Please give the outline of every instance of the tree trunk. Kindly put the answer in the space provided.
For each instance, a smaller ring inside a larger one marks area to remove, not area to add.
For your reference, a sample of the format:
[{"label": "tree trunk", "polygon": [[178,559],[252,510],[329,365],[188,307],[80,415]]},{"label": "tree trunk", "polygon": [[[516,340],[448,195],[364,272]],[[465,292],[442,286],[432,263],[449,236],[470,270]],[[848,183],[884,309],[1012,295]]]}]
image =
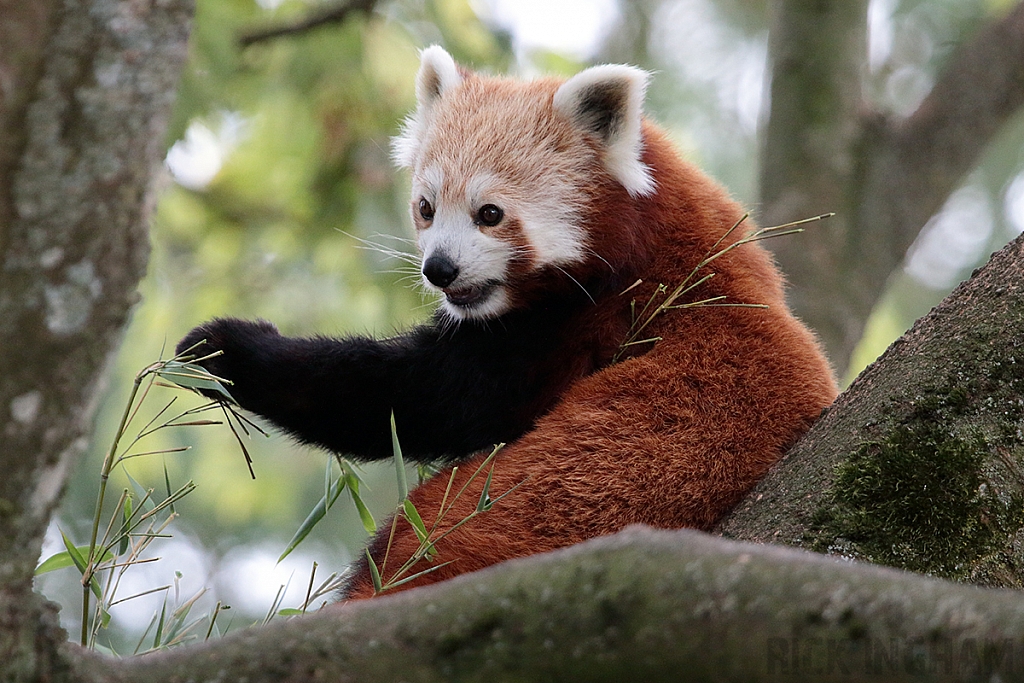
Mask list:
[{"label": "tree trunk", "polygon": [[0,1],[0,79],[0,285],[0,473],[0,653],[4,681],[50,680],[63,677],[57,649],[66,639],[53,610],[31,591],[32,576],[48,521],[59,499],[68,470],[85,449],[105,365],[119,344],[148,256],[147,231],[153,196],[151,185],[163,156],[165,124],[185,55],[191,0],[128,3],[111,0],[28,3]]}]

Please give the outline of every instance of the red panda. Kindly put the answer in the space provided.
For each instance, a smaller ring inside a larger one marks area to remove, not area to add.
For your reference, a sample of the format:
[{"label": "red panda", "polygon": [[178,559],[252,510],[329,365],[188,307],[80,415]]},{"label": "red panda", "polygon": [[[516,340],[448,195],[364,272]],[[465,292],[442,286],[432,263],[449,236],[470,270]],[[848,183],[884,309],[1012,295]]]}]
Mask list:
[{"label": "red panda", "polygon": [[[756,242],[731,249],[693,276],[698,263],[750,234],[741,209],[716,183],[679,157],[664,133],[641,115],[648,74],[631,66],[594,66],[565,81],[547,78],[527,82],[479,75],[458,66],[441,47],[424,49],[415,88],[419,105],[394,143],[395,159],[412,173],[412,209],[425,285],[442,296],[432,320],[395,338],[285,338],[266,322],[215,319],[191,331],[177,347],[185,350],[201,340],[225,354],[203,362],[213,373],[232,381],[233,399],[302,441],[365,460],[391,457],[391,414],[407,459],[448,464],[409,496],[428,528],[446,510],[433,539],[476,511],[486,477],[474,473],[495,443],[505,443],[489,466],[491,497],[512,493],[437,542],[436,553],[406,571],[404,588],[435,582],[516,557],[552,550],[637,524],[708,529],[742,497],[830,403],[837,391],[832,372],[814,336],[787,310],[782,280],[769,254]],[[382,527],[367,550],[385,583],[421,543],[412,525],[402,517]],[[371,567],[365,559],[355,567],[344,597],[365,598],[375,594]],[[686,281],[692,284],[669,309],[650,315],[673,289]]]}]

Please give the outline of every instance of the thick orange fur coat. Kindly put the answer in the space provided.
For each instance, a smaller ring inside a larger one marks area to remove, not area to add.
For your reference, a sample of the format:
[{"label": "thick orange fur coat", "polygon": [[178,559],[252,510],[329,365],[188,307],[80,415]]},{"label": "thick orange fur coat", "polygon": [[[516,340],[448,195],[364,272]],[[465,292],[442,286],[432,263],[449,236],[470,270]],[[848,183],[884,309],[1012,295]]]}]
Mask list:
[{"label": "thick orange fur coat", "polygon": [[[435,582],[514,558],[563,547],[639,523],[656,527],[708,529],[737,503],[837,395],[833,375],[814,336],[787,310],[781,277],[768,253],[757,243],[742,245],[706,267],[699,275],[715,274],[679,303],[723,297],[726,303],[765,304],[768,308],[701,306],[665,311],[642,334],[659,341],[633,346],[623,361],[610,363],[626,338],[634,316],[662,284],[670,289],[684,281],[703,258],[750,232],[748,221],[719,247],[715,245],[745,213],[717,184],[680,157],[663,132],[644,120],[639,164],[620,172],[599,138],[559,114],[552,104],[562,81],[549,79],[526,82],[481,76],[459,69],[459,81],[434,102],[429,121],[412,121],[397,156],[417,174],[441,167],[447,180],[441,193],[459,197],[472,190],[453,180],[491,174],[500,177],[510,202],[531,202],[530,192],[551,193],[543,201],[571,201],[589,256],[560,269],[575,282],[588,282],[609,269],[627,286],[639,278],[644,283],[626,293],[608,291],[576,316],[559,362],[567,365],[568,386],[525,435],[501,449],[493,462],[492,498],[513,489],[512,493],[437,543],[434,558],[420,561],[406,576],[449,563],[402,586],[406,588]],[[474,472],[485,454],[460,464],[451,485],[451,466],[413,491],[410,498],[429,528]],[[411,525],[402,517],[381,529],[369,549],[385,583],[421,543]],[[485,477],[478,475],[433,531],[434,538],[475,511]],[[518,288],[508,293],[512,302],[530,300],[532,288],[552,287],[547,275],[532,278],[527,258]],[[375,594],[366,560],[358,564],[348,594],[363,599]],[[533,248],[521,225],[511,219],[494,231],[497,237]],[[567,162],[561,150],[579,149]]]}]

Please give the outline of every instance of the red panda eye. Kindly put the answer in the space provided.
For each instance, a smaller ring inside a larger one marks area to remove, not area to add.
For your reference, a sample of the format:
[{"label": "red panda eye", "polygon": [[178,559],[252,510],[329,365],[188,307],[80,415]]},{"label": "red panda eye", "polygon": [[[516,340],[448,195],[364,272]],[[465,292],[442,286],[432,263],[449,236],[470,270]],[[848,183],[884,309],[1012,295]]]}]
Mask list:
[{"label": "red panda eye", "polygon": [[504,215],[502,209],[495,205],[491,204],[486,204],[478,211],[477,218],[478,223],[487,226],[494,226],[501,222]]},{"label": "red panda eye", "polygon": [[418,207],[420,215],[424,220],[429,221],[433,220],[435,213],[433,206],[424,198],[421,197],[418,204]]}]

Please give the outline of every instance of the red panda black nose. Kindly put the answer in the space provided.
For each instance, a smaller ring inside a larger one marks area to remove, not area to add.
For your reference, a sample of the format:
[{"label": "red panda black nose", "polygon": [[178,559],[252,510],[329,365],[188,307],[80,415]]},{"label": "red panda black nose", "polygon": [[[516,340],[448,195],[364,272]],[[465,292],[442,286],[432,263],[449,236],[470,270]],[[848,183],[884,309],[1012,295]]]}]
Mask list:
[{"label": "red panda black nose", "polygon": [[430,283],[440,288],[448,287],[458,277],[459,269],[446,256],[440,255],[432,255],[424,262],[422,270],[424,275]]}]

